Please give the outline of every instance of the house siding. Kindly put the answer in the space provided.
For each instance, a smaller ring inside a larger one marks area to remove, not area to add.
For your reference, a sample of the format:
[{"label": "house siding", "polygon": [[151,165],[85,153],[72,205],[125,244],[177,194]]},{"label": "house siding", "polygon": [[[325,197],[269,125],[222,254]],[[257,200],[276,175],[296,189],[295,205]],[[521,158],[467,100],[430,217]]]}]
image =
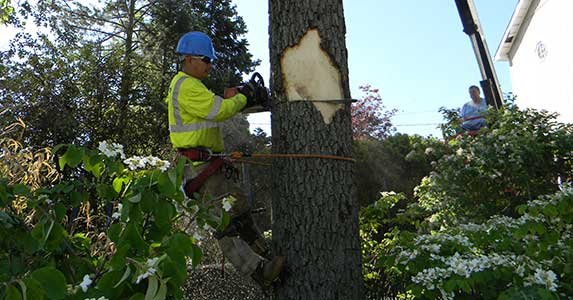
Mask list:
[{"label": "house siding", "polygon": [[573,9],[573,0],[540,0],[537,5],[531,7],[510,53],[510,73],[514,95],[517,97],[516,104],[523,108],[543,109],[560,113],[560,121],[567,122],[573,122],[573,22],[570,16]]}]

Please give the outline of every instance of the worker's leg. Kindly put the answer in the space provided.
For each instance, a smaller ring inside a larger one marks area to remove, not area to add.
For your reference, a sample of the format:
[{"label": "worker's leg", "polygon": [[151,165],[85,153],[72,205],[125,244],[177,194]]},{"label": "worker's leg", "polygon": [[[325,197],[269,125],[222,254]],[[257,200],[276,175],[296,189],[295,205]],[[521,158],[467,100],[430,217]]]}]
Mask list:
[{"label": "worker's leg", "polygon": [[[230,232],[219,238],[218,242],[224,256],[228,258],[238,271],[244,275],[251,275],[260,264],[264,262],[264,258],[257,254],[242,237],[241,232],[243,227],[243,223],[248,226],[254,226],[254,222],[252,225],[245,222],[246,218],[239,218],[239,216],[245,216],[249,215],[250,207],[246,196],[238,184],[234,182],[233,178],[226,178],[224,170],[221,170],[209,177],[199,191],[200,194],[215,207],[215,214],[219,216],[222,209],[222,202],[225,197],[231,197],[233,204],[229,213],[231,217],[231,222],[230,226],[235,228],[228,228]],[[188,168],[185,173],[186,180],[194,177],[207,167],[207,164]]]},{"label": "worker's leg", "polygon": [[[275,257],[270,260],[266,259],[255,252],[263,253],[267,252],[266,245],[260,232],[253,221],[250,212],[250,204],[240,185],[231,178],[225,178],[225,172],[217,172],[209,178],[201,188],[199,192],[203,195],[207,195],[216,209],[216,214],[218,214],[222,208],[222,199],[229,196],[234,198],[233,206],[229,212],[231,216],[231,223],[229,227],[236,226],[236,231],[234,235],[231,229],[229,234],[224,234],[219,237],[218,242],[224,256],[228,258],[238,271],[245,276],[249,275],[263,286],[268,285],[278,277],[284,267],[285,262],[285,258],[281,256]],[[186,170],[186,177],[189,178],[196,176],[207,165],[203,165],[199,167],[191,167]]]},{"label": "worker's leg", "polygon": [[[248,200],[248,196],[244,192],[237,177],[225,178],[225,171],[214,175],[206,184],[206,190],[212,195],[218,195],[215,199],[229,195],[233,197],[234,201],[232,208],[229,212],[231,216],[231,230],[236,230],[242,240],[246,241],[249,246],[258,254],[264,257],[268,256],[269,251],[261,231],[258,229],[250,212],[252,207]],[[214,205],[220,205],[222,201],[216,200],[220,202]]]}]

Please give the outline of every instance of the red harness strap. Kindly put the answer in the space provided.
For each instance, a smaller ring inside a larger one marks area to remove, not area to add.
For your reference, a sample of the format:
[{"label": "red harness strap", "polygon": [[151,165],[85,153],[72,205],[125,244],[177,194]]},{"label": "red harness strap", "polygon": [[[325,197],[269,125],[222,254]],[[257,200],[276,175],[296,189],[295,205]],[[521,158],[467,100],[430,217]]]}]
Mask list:
[{"label": "red harness strap", "polygon": [[185,192],[188,197],[193,197],[193,194],[198,191],[200,187],[204,184],[207,179],[221,169],[225,163],[225,159],[218,157],[213,157],[211,153],[208,151],[200,149],[180,149],[179,153],[193,161],[208,161],[209,165],[201,172],[197,176],[190,180],[186,182],[185,187]]}]

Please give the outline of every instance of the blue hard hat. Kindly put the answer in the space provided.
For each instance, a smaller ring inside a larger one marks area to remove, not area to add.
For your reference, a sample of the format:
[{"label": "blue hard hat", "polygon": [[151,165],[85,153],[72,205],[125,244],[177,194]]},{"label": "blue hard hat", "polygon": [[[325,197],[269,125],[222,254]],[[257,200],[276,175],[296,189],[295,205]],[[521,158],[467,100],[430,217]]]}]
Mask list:
[{"label": "blue hard hat", "polygon": [[214,50],[211,38],[202,32],[194,31],[185,34],[180,38],[176,49],[176,53],[182,55],[191,55],[204,56],[208,57],[212,60],[216,60],[215,50]]}]

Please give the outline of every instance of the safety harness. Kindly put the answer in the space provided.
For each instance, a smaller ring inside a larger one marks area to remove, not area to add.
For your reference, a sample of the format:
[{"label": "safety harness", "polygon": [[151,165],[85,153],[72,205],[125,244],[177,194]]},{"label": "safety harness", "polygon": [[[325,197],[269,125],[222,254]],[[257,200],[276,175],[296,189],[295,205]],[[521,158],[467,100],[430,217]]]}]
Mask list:
[{"label": "safety harness", "polygon": [[207,149],[195,148],[191,149],[179,149],[178,153],[186,157],[192,161],[201,161],[209,163],[207,167],[202,170],[199,174],[185,184],[185,192],[190,198],[196,192],[197,192],[202,185],[206,182],[208,178],[220,170],[224,165],[232,166],[232,162],[222,156]]}]

